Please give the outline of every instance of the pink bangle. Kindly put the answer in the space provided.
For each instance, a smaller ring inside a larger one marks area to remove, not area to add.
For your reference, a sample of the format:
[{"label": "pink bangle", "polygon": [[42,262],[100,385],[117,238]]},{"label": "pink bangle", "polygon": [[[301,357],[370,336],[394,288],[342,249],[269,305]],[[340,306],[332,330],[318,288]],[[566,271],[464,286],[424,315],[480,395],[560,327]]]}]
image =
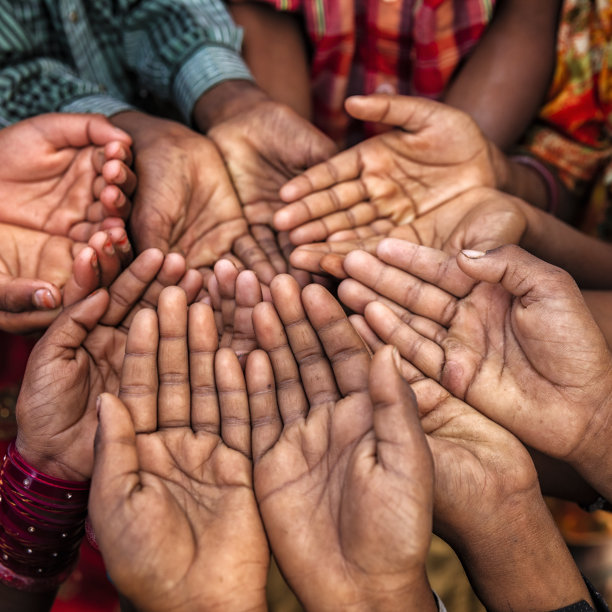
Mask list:
[{"label": "pink bangle", "polygon": [[0,580],[15,588],[34,591],[47,591],[55,588],[67,578],[77,559],[80,542],[84,534],[84,524],[87,513],[89,482],[64,481],[39,472],[25,461],[11,442],[0,468]]},{"label": "pink bangle", "polygon": [[556,179],[548,167],[544,163],[533,157],[526,155],[516,155],[509,158],[515,162],[530,167],[538,173],[546,184],[548,196],[548,204],[546,211],[553,215],[557,215],[559,204],[559,188]]}]

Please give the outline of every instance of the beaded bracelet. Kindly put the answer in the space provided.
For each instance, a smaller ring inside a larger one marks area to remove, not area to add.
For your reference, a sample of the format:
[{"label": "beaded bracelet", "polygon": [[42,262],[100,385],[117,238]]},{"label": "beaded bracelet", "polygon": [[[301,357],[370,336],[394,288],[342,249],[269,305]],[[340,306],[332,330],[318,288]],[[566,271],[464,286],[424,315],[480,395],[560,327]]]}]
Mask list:
[{"label": "beaded bracelet", "polygon": [[49,476],[38,471],[27,463],[11,443],[0,467],[0,580],[13,588],[32,591],[46,591],[54,589],[65,580],[72,570],[77,559],[80,543],[83,537],[89,490],[89,482],[66,481]]},{"label": "beaded bracelet", "polygon": [[515,162],[530,167],[539,174],[546,184],[548,196],[548,204],[546,211],[552,215],[556,215],[559,207],[559,188],[556,179],[548,167],[543,163],[537,159],[527,155],[516,155],[509,158]]}]

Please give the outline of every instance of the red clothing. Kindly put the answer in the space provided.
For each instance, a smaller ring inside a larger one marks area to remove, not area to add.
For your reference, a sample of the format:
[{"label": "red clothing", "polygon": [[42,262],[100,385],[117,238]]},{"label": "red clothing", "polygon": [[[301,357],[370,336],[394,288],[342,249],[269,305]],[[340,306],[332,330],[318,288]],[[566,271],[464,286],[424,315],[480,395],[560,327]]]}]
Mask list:
[{"label": "red clothing", "polygon": [[315,123],[341,146],[354,144],[375,133],[374,126],[365,126],[350,119],[343,110],[343,102],[350,95],[383,92],[422,96],[439,99],[457,67],[480,39],[492,15],[495,0],[260,0],[274,5],[276,9],[301,13],[312,45],[311,77]]}]

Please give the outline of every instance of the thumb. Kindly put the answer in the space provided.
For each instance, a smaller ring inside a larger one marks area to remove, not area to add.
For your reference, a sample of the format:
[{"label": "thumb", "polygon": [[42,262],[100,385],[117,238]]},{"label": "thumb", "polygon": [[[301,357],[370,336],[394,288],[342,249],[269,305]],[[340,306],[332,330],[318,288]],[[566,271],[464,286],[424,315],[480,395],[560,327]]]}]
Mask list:
[{"label": "thumb", "polygon": [[34,311],[47,311],[55,309],[61,305],[62,299],[59,289],[54,284],[37,279],[14,277],[4,274],[0,274],[0,311],[15,313]]},{"label": "thumb", "polygon": [[500,285],[512,295],[521,298],[528,296],[534,301],[547,298],[570,297],[579,297],[580,293],[572,277],[565,271],[541,260],[515,245],[508,245],[485,252],[469,250],[462,250],[457,257],[458,266],[469,276],[476,280]]},{"label": "thumb", "polygon": [[120,399],[109,393],[102,393],[98,399],[98,417],[99,421],[94,444],[94,464],[90,496],[89,513],[94,530],[98,539],[104,548],[105,534],[112,523],[112,515],[115,508],[128,497],[139,481],[139,463],[134,426],[128,409]]},{"label": "thumb", "polygon": [[410,386],[401,376],[399,369],[399,355],[396,348],[386,345],[376,351],[371,366],[369,376],[369,387],[373,410],[373,423],[376,440],[378,461],[384,466],[406,473],[414,472],[414,466],[417,461],[425,465],[431,460],[424,433],[421,427],[417,412],[417,402]]},{"label": "thumb", "polygon": [[348,113],[355,118],[364,121],[377,122],[392,126],[401,128],[409,132],[417,132],[431,125],[433,117],[437,116],[444,119],[445,125],[450,119],[464,114],[457,110],[428,99],[406,96],[394,96],[383,94],[374,94],[366,96],[353,96],[348,98],[345,103],[345,107]]}]

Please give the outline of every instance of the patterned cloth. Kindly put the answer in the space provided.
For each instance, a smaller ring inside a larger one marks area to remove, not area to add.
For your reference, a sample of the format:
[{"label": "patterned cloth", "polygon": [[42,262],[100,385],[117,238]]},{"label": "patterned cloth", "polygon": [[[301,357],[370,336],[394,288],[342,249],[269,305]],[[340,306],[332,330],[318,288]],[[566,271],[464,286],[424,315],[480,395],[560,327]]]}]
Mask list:
[{"label": "patterned cloth", "polygon": [[29,116],[52,111],[77,112],[99,112],[109,115],[140,105],[143,97],[152,96],[175,104],[186,121],[190,120],[194,103],[206,90],[227,79],[252,79],[240,56],[242,31],[234,25],[220,0],[22,0],[18,1],[0,0],[0,125],[7,125]]},{"label": "patterned cloth", "polygon": [[301,12],[312,47],[311,77],[315,123],[341,146],[353,144],[377,132],[373,125],[365,126],[350,119],[343,110],[343,101],[350,95],[380,92],[440,98],[455,69],[475,45],[483,33],[492,15],[495,0],[260,0],[274,5],[277,10]]},{"label": "patterned cloth", "polygon": [[607,0],[564,0],[557,41],[557,66],[545,106],[541,109],[538,119],[529,131],[524,144],[533,154],[554,166],[559,177],[569,190],[586,199],[594,181],[599,178],[604,186],[595,195],[592,205],[597,209],[587,211],[587,230],[594,230],[597,225],[602,237],[612,238],[612,219],[604,220],[609,192],[612,181],[612,4]]}]

